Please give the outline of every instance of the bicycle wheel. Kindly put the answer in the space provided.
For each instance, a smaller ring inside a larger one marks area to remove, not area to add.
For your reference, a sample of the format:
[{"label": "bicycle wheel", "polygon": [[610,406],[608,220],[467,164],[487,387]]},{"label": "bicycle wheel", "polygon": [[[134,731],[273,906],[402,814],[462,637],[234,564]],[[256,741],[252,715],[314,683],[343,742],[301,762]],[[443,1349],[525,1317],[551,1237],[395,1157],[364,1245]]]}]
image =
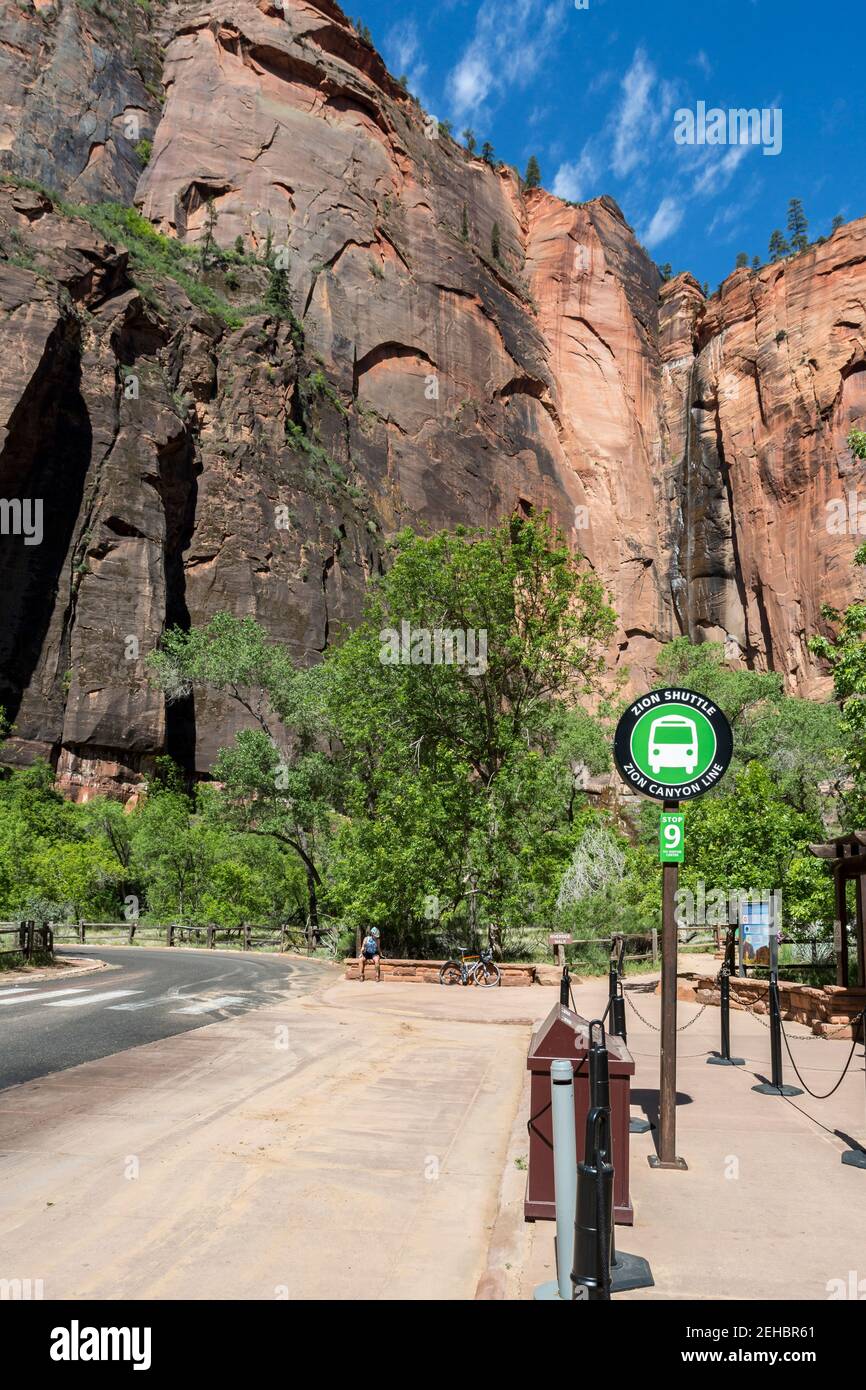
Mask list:
[{"label": "bicycle wheel", "polygon": [[491,961],[480,961],[475,967],[473,973],[473,982],[483,987],[495,987],[499,985],[501,980],[500,972],[496,964]]},{"label": "bicycle wheel", "polygon": [[440,985],[459,985],[462,980],[462,972],[459,964],[452,960],[444,963],[439,972],[439,981]]}]

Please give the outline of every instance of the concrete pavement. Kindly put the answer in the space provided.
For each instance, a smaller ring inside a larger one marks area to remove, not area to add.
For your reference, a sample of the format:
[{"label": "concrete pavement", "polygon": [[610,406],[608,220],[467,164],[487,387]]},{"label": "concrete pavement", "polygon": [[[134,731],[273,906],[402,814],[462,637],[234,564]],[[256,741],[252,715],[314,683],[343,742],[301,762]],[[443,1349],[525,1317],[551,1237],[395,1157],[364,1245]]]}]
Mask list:
[{"label": "concrete pavement", "polygon": [[[765,1024],[747,1013],[731,1012],[732,1054],[746,1058],[744,1068],[707,1066],[706,1055],[719,1046],[719,1009],[680,1003],[678,1048],[677,1152],[688,1162],[688,1172],[650,1170],[646,1159],[654,1150],[653,1134],[631,1137],[631,1190],[636,1210],[635,1226],[617,1228],[622,1248],[650,1260],[656,1288],[618,1296],[631,1299],[827,1299],[861,1283],[860,1298],[866,1297],[866,1171],[841,1165],[841,1154],[856,1141],[866,1147],[866,1097],[862,1046],[858,1044],[852,1066],[838,1091],[827,1100],[759,1096],[750,1087],[770,1074],[769,1035]],[[815,1039],[803,1026],[785,1024],[797,1064],[813,1092],[825,1092],[834,1086],[850,1050],[850,1042]],[[510,1260],[517,1273],[506,1281],[506,1296],[529,1298],[535,1285],[554,1277],[552,1224],[538,1223],[525,1229],[524,1245],[510,1247]],[[628,1043],[636,1061],[632,1110],[655,1119],[658,1082],[658,1034],[627,1008]],[[660,1009],[653,980],[643,977],[628,983],[626,993],[650,1024],[658,1026]],[[599,1016],[605,1005],[606,983],[598,979],[575,988],[575,1004],[584,1016]],[[785,1081],[797,1083],[785,1054]]]},{"label": "concrete pavement", "polygon": [[515,1011],[510,991],[444,991],[437,986],[335,982],[323,989],[11,1088],[0,1095],[0,1278],[43,1279],[45,1298],[472,1299],[484,1270],[512,1123],[519,1103],[532,1010]]},{"label": "concrete pavement", "polygon": [[[553,1272],[553,1225],[523,1223],[527,1105],[525,1059],[532,1028],[558,999],[548,986],[484,992],[411,983],[346,982],[334,967],[325,984],[307,994],[21,1085],[0,1094],[0,1278],[43,1279],[46,1298],[527,1299]],[[731,1016],[735,1048],[748,1062],[741,1070],[705,1065],[718,1040],[719,1010],[681,1003],[679,1046],[678,1150],[690,1165],[686,1173],[650,1171],[651,1135],[630,1139],[635,1227],[619,1229],[622,1246],[650,1259],[657,1286],[626,1298],[823,1299],[866,1280],[866,1173],[840,1164],[847,1136],[866,1142],[862,1047],[841,1089],[828,1101],[756,1096],[749,1087],[769,1069],[769,1038],[763,1023],[743,1013]],[[658,999],[650,976],[629,981],[626,991],[648,1024],[628,1009],[629,1042],[637,1064],[633,1110],[654,1114],[658,1076]],[[814,1091],[830,1089],[851,1045],[817,1040],[795,1025],[786,1025],[798,1063]],[[604,1009],[606,982],[597,979],[574,987],[577,1010],[592,1018]]]}]

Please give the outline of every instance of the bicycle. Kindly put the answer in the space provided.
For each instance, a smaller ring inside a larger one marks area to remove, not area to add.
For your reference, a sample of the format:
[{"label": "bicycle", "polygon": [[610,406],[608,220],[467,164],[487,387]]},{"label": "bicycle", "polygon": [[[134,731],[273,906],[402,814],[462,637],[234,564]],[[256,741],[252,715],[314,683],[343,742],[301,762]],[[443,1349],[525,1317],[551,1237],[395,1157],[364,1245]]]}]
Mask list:
[{"label": "bicycle", "polygon": [[470,953],[469,948],[459,948],[460,962],[452,959],[445,962],[439,972],[439,985],[467,985],[471,983],[476,986],[493,987],[500,985],[501,977],[499,969],[493,960],[492,949],[483,950],[478,954]]}]

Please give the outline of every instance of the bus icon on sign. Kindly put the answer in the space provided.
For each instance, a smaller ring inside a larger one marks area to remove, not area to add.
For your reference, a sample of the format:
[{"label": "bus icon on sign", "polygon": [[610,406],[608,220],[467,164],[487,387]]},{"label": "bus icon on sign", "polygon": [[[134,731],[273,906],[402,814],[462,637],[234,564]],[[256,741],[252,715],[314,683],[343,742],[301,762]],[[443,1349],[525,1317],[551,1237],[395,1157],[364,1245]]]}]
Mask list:
[{"label": "bus icon on sign", "polygon": [[660,717],[651,723],[648,746],[648,757],[653,774],[657,776],[663,768],[683,768],[687,776],[693,775],[698,759],[698,741],[696,725],[693,720],[685,716],[671,714]]}]

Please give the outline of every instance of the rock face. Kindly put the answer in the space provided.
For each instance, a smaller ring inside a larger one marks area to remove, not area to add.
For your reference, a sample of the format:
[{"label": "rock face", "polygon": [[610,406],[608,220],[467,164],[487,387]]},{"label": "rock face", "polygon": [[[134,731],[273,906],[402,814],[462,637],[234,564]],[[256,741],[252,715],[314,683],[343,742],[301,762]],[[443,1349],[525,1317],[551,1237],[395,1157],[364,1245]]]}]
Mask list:
[{"label": "rock face", "polygon": [[821,684],[805,643],[820,626],[821,603],[843,606],[854,594],[852,558],[858,524],[856,494],[862,466],[852,463],[846,435],[866,418],[866,220],[844,226],[826,243],[756,273],[737,270],[705,306],[691,277],[681,276],[663,289],[660,321],[666,402],[674,455],[681,460],[678,489],[682,514],[674,557],[677,621],[694,638],[727,636],[749,665],[781,672],[791,688],[810,694]]},{"label": "rock face", "polygon": [[94,202],[104,199],[131,202],[143,166],[136,147],[152,136],[160,115],[159,84],[161,48],[147,9],[131,0],[84,4],[71,0],[33,0],[32,5],[6,0],[0,6],[0,169],[63,191],[71,201]]},{"label": "rock face", "polygon": [[[0,64],[8,63],[0,168],[58,190],[69,203],[133,202],[159,231],[186,244],[244,248],[235,269],[217,264],[202,274],[235,308],[221,317],[196,306],[162,270],[131,271],[127,252],[36,190],[0,186],[0,313],[7,349],[0,360],[0,499],[44,499],[44,539],[0,535],[0,702],[15,721],[12,758],[51,757],[71,794],[130,789],[164,750],[203,773],[239,724],[236,710],[209,695],[167,710],[146,682],[144,660],[167,623],[200,623],[222,610],[255,617],[309,662],[359,613],[366,581],[382,567],[385,537],[401,525],[491,524],[514,511],[547,510],[608,584],[621,623],[612,660],[628,667],[633,686],[646,682],[660,644],[679,633],[725,637],[747,663],[783,671],[792,689],[810,690],[818,679],[804,646],[823,600],[844,602],[852,590],[851,537],[826,531],[823,505],[848,487],[847,429],[864,415],[865,223],[849,224],[823,246],[759,273],[736,272],[708,302],[689,275],[660,287],[658,272],[609,198],[573,207],[464,152],[406,94],[337,8],[325,0],[224,0],[217,9],[185,0],[148,14],[132,2],[114,24],[99,7],[62,3],[0,9]],[[266,304],[265,251],[287,268],[294,318],[278,319]],[[148,163],[123,131],[132,111],[152,149]],[[164,102],[156,101],[153,75],[164,45]]]}]

